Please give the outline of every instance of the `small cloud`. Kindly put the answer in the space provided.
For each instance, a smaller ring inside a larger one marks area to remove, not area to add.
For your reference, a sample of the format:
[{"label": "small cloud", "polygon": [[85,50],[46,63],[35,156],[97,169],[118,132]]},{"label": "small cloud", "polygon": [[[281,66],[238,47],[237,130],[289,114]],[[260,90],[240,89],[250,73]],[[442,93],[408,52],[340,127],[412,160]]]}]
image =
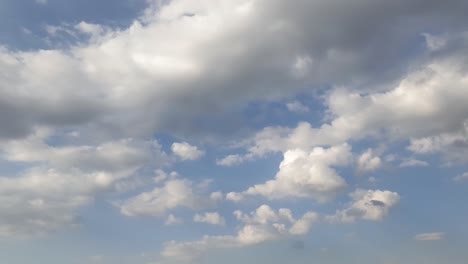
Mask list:
[{"label": "small cloud", "polygon": [[434,241],[443,239],[445,235],[445,233],[441,232],[435,232],[431,233],[425,233],[417,234],[414,238],[419,241]]},{"label": "small cloud", "polygon": [[238,202],[242,200],[243,198],[242,194],[234,192],[229,192],[226,196],[226,200],[232,201],[234,202]]},{"label": "small cloud", "polygon": [[309,112],[310,110],[309,108],[300,102],[298,101],[292,101],[294,102],[287,103],[286,106],[287,108],[290,112],[301,113]]},{"label": "small cloud", "polygon": [[21,30],[23,34],[28,35],[32,35],[32,31],[30,29],[23,27],[22,26]]},{"label": "small cloud", "polygon": [[423,33],[422,35],[425,39],[426,44],[427,48],[431,51],[436,51],[442,49],[445,45],[446,47],[447,42],[446,38],[432,35],[427,33]]},{"label": "small cloud", "polygon": [[203,215],[197,214],[194,217],[194,222],[205,223],[215,225],[225,225],[225,220],[219,213],[215,212],[208,212]]},{"label": "small cloud", "polygon": [[366,149],[368,150],[361,154],[357,160],[357,164],[358,166],[357,171],[360,173],[367,173],[372,172],[376,170],[381,167],[382,163],[381,158],[376,155],[375,155],[373,150],[371,149]]},{"label": "small cloud", "polygon": [[425,167],[429,166],[429,162],[428,164],[427,162],[415,159],[409,159],[407,160],[406,160],[401,163],[400,163],[399,167]]},{"label": "small cloud", "polygon": [[458,182],[461,181],[468,180],[468,172],[466,172],[464,173],[459,175],[453,178],[455,182],[456,181]]},{"label": "small cloud", "polygon": [[165,222],[165,225],[176,225],[181,224],[183,223],[183,219],[181,218],[176,217],[172,214],[170,214],[167,218]]},{"label": "small cloud", "polygon": [[43,5],[44,5],[48,4],[48,0],[35,0],[36,4]]},{"label": "small cloud", "polygon": [[223,193],[218,191],[219,192],[215,192],[211,193],[210,198],[210,199],[215,201],[219,201],[223,200],[224,196]]},{"label": "small cloud", "polygon": [[222,166],[233,166],[241,164],[244,160],[245,159],[241,156],[237,154],[233,154],[235,155],[229,155],[224,158],[221,159],[216,161],[216,164]]},{"label": "small cloud", "polygon": [[91,35],[96,36],[103,33],[104,32],[104,28],[102,26],[95,24],[88,23],[83,21],[82,21],[74,26],[74,28],[80,32],[82,33]]},{"label": "small cloud", "polygon": [[193,146],[186,142],[183,142],[179,143],[173,143],[171,147],[172,152],[177,156],[183,160],[196,160],[200,158],[205,155],[205,151],[200,150],[195,146]]}]

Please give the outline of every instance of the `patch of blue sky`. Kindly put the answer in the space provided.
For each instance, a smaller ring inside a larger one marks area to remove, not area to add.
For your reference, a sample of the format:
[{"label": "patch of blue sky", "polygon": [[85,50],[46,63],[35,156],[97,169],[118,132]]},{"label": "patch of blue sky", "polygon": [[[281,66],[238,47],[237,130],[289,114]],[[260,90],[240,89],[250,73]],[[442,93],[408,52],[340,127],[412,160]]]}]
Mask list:
[{"label": "patch of blue sky", "polygon": [[70,44],[76,43],[77,39],[69,35],[61,39],[62,43],[50,43],[46,41],[49,36],[46,30],[46,26],[59,26],[69,24],[77,24],[83,21],[90,23],[100,24],[115,28],[122,28],[131,24],[137,16],[141,14],[146,6],[146,0],[106,0],[102,1],[84,0],[79,1],[67,0],[47,0],[42,4],[34,0],[23,0],[21,1],[11,0],[0,1],[0,44],[14,50],[25,50],[48,49],[57,45],[62,46],[64,41]]}]

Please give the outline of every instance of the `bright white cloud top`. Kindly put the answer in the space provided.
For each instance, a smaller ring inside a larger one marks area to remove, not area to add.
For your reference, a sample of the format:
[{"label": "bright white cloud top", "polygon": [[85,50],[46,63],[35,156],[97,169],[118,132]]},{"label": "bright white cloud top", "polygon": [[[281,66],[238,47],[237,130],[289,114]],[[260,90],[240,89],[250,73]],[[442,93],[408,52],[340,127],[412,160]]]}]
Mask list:
[{"label": "bright white cloud top", "polygon": [[[0,258],[9,263],[219,263],[302,263],[310,261],[327,264],[343,263],[342,255],[352,263],[462,263],[468,256],[459,246],[467,243],[466,213],[468,161],[468,0],[429,1],[317,0],[204,0],[200,1],[182,0],[105,0],[91,5],[86,1],[71,0],[55,1],[38,0],[0,3],[0,70]],[[441,241],[437,252],[421,241]],[[57,248],[71,256],[59,256],[49,253]],[[29,16],[30,10],[37,10],[37,15]],[[295,251],[307,248],[302,255]],[[442,232],[425,233],[428,229]]]}]

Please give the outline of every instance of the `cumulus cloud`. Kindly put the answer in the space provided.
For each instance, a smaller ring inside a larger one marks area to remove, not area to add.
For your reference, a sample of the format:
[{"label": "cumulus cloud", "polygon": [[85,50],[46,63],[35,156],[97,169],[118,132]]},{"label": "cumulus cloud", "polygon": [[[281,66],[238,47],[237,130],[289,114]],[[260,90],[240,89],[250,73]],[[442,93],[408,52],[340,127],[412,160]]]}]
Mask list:
[{"label": "cumulus cloud", "polygon": [[172,178],[165,181],[162,186],[154,188],[152,191],[142,193],[121,202],[116,202],[116,204],[120,209],[121,213],[127,216],[154,216],[159,217],[164,216],[167,212],[176,208],[186,208],[194,210],[199,210],[212,207],[215,205],[215,201],[212,200],[207,193],[207,186],[208,182],[203,182],[196,184],[187,179]]},{"label": "cumulus cloud", "polygon": [[[280,152],[295,148],[309,149],[319,145],[326,145],[331,146],[352,140],[357,141],[369,138],[385,141],[403,141],[410,140],[409,150],[419,154],[434,153],[443,153],[450,163],[466,163],[467,151],[467,124],[468,108],[465,102],[468,100],[466,66],[460,57],[448,56],[443,58],[434,59],[418,69],[408,73],[395,87],[382,92],[372,92],[364,94],[350,90],[338,88],[333,90],[326,99],[326,103],[330,116],[330,122],[323,124],[319,127],[313,127],[310,123],[300,122],[295,128],[283,127],[267,127],[242,143],[247,153],[235,155],[234,164],[264,156],[271,153]],[[369,157],[370,152],[362,156],[363,161]],[[371,162],[376,166],[377,158]]]},{"label": "cumulus cloud", "polygon": [[78,209],[91,203],[97,194],[114,191],[118,192],[129,188],[129,181],[142,167],[155,165],[158,158],[163,164],[167,156],[156,142],[146,142],[128,139],[103,143],[96,146],[80,146],[66,144],[52,146],[46,143],[52,135],[49,130],[39,129],[25,139],[5,140],[1,142],[0,146],[2,157],[6,161],[24,165],[26,169],[16,175],[6,175],[0,177],[0,199],[2,203],[0,210],[2,217],[0,221],[0,236],[11,237],[23,237],[47,234],[68,227],[73,227],[79,225]]},{"label": "cumulus cloud", "polygon": [[286,104],[287,109],[291,112],[299,113],[303,113],[311,111],[310,110],[309,108],[300,102],[298,101],[294,101]]},{"label": "cumulus cloud", "polygon": [[445,233],[441,232],[436,232],[432,233],[427,233],[417,234],[414,238],[416,239],[414,240],[425,241],[434,241],[443,239],[445,235]]},{"label": "cumulus cloud", "polygon": [[169,214],[166,219],[165,224],[166,225],[176,225],[181,224],[183,223],[183,219],[181,218],[179,218],[173,215],[174,214]]},{"label": "cumulus cloud", "polygon": [[373,190],[357,190],[351,194],[352,202],[347,209],[337,211],[335,215],[328,218],[330,221],[345,222],[354,222],[361,219],[365,220],[376,221],[381,220],[389,213],[390,209],[396,205],[399,201],[400,197],[398,193],[389,191]]},{"label": "cumulus cloud", "polygon": [[[13,51],[5,49],[0,50],[0,70],[6,74],[1,77],[1,111],[0,120],[9,121],[9,126],[0,128],[0,137],[20,137],[29,133],[36,124],[51,127],[88,124],[81,130],[99,131],[106,134],[123,134],[127,136],[150,135],[156,130],[194,132],[234,127],[228,118],[219,118],[222,113],[226,114],[254,100],[289,98],[306,87],[316,87],[321,84],[348,84],[367,87],[371,84],[393,79],[406,70],[406,53],[398,52],[411,43],[410,36],[416,36],[429,27],[438,27],[458,21],[466,21],[464,1],[430,2],[419,0],[414,2],[398,1],[381,5],[368,0],[356,2],[314,1],[296,0],[286,6],[282,1],[259,1],[235,0],[222,2],[207,0],[199,6],[185,0],[173,0],[161,6],[152,5],[127,28],[101,31],[102,27],[85,22],[79,23],[74,30],[97,35],[89,41],[68,48],[36,51]],[[400,23],[410,17],[421,22],[399,27]],[[223,122],[224,126],[198,120],[209,118]],[[324,34],[321,24],[337,34]],[[374,21],[372,28],[367,25],[368,21]],[[311,26],[311,17],[315,26]]]},{"label": "cumulus cloud", "polygon": [[449,132],[443,133],[433,136],[417,138],[410,139],[410,144],[408,147],[409,150],[417,154],[425,155],[437,153],[442,154],[448,164],[466,163],[468,161],[467,157],[468,153],[468,120],[465,120],[459,129],[453,132]]},{"label": "cumulus cloud", "polygon": [[238,230],[236,235],[216,236],[205,236],[200,240],[184,242],[169,241],[161,253],[164,258],[182,262],[189,262],[201,257],[209,251],[214,249],[243,247],[273,240],[283,239],[289,237],[308,233],[313,222],[317,221],[318,215],[313,212],[308,212],[300,218],[296,220],[289,209],[283,208],[276,211],[267,205],[262,205],[248,215],[240,211],[235,211],[234,214],[239,221],[243,224]]},{"label": "cumulus cloud", "polygon": [[90,173],[83,172],[79,170],[72,170],[68,172],[64,172],[51,169],[36,168],[30,170],[19,176],[15,177],[0,177],[0,213],[2,216],[0,220],[0,237],[27,237],[47,234],[68,227],[74,227],[79,225],[79,216],[76,211],[79,208],[92,202],[94,195],[101,192],[110,190],[120,177],[127,176],[103,171],[98,171]]},{"label": "cumulus cloud", "polygon": [[[238,200],[247,195],[260,195],[270,199],[303,197],[326,201],[347,185],[334,167],[349,164],[350,146],[341,144],[370,138],[384,140],[410,140],[409,149],[417,154],[441,153],[451,162],[466,162],[467,152],[466,119],[468,115],[467,97],[466,32],[457,37],[424,35],[428,54],[420,68],[408,68],[408,60],[417,55],[406,50],[424,30],[439,32],[443,28],[457,32],[465,30],[467,2],[462,0],[440,1],[390,1],[378,4],[373,0],[351,1],[262,1],[238,0],[226,1],[204,0],[200,3],[187,0],[174,0],[162,5],[152,5],[127,28],[113,29],[85,22],[65,26],[57,25],[46,27],[51,34],[87,34],[90,38],[64,48],[25,51],[0,48],[0,141],[3,160],[29,166],[24,172],[1,178],[0,234],[6,235],[44,232],[76,224],[75,209],[91,202],[96,194],[110,190],[149,163],[160,162],[165,165],[170,162],[158,144],[148,139],[159,133],[183,136],[210,138],[211,133],[223,138],[236,137],[242,122],[233,122],[247,104],[260,100],[282,102],[314,87],[334,87],[324,95],[327,118],[318,128],[304,121],[292,128],[277,126],[267,127],[240,144],[247,153],[231,155],[217,161],[219,165],[231,166],[273,153],[283,153],[283,160],[274,179],[254,186],[241,193],[227,193],[226,200]],[[160,173],[154,180],[159,186],[119,203],[122,213],[131,216],[142,215],[163,216],[175,208],[204,209],[222,198],[222,194],[206,195],[206,185]],[[174,243],[165,252],[169,256],[181,248],[196,251],[218,243],[232,246],[255,243],[288,234],[303,234],[314,214],[308,214],[293,223],[278,211],[246,225],[235,236],[207,237],[199,242],[183,244]],[[336,217],[342,221],[379,220],[398,202],[399,194],[387,191],[360,191],[353,194],[353,202],[349,208],[338,212]],[[172,152],[183,160],[195,160],[203,156],[205,152],[184,142],[172,145]],[[361,163],[364,170],[376,170],[380,158],[365,152]],[[70,130],[79,137],[69,142],[57,134]],[[293,101],[289,107],[293,112],[306,109]],[[41,135],[38,128],[52,131],[50,135]]]},{"label": "cumulus cloud", "polygon": [[[274,179],[261,184],[255,185],[249,188],[240,195],[260,195],[272,200],[297,197],[302,198],[312,198],[322,202],[327,201],[340,191],[347,185],[345,181],[332,167],[348,164],[351,157],[350,146],[346,144],[327,148],[316,147],[310,152],[299,149],[290,150],[285,152],[283,160],[279,166],[279,170]],[[228,200],[235,200],[238,195],[232,194],[231,197],[227,197]]]},{"label": "cumulus cloud", "polygon": [[215,212],[207,212],[203,214],[196,214],[193,219],[194,222],[205,223],[215,225],[225,225],[225,220],[219,213]]},{"label": "cumulus cloud", "polygon": [[357,161],[358,169],[357,167],[358,172],[363,173],[373,172],[374,171],[381,167],[382,163],[380,157],[374,155],[374,154],[372,149],[368,149],[358,157]]},{"label": "cumulus cloud", "polygon": [[140,167],[145,164],[152,163],[161,165],[165,165],[169,164],[169,159],[167,154],[161,150],[161,147],[157,141],[145,141],[130,139],[125,139],[103,143],[96,145],[75,145],[51,146],[45,142],[54,135],[48,130],[39,129],[33,134],[24,139],[11,140],[5,141],[0,146],[4,159],[10,161],[28,163],[44,163],[51,167],[65,170],[68,168],[78,168],[85,171],[95,171],[97,170],[114,172],[125,171],[132,171]]},{"label": "cumulus cloud", "polygon": [[196,160],[202,157],[205,153],[204,151],[200,150],[195,146],[193,146],[186,142],[178,143],[177,142],[172,144],[171,149],[173,153],[181,159],[184,160]]}]

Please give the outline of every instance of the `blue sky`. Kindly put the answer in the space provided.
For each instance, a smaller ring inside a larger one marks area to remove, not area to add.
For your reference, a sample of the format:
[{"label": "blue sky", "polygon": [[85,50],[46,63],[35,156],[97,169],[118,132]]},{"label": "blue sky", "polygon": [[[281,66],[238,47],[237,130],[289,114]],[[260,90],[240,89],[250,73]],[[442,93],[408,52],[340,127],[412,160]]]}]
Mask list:
[{"label": "blue sky", "polygon": [[382,2],[367,0],[339,1],[215,0],[189,1],[124,0],[110,1],[8,0],[0,2],[0,259],[10,264],[49,263],[96,264],[273,263],[372,264],[447,263],[462,264],[468,256],[464,248],[468,241],[466,202],[468,183],[468,19],[464,11],[468,6],[465,0],[433,1],[418,0]]}]

